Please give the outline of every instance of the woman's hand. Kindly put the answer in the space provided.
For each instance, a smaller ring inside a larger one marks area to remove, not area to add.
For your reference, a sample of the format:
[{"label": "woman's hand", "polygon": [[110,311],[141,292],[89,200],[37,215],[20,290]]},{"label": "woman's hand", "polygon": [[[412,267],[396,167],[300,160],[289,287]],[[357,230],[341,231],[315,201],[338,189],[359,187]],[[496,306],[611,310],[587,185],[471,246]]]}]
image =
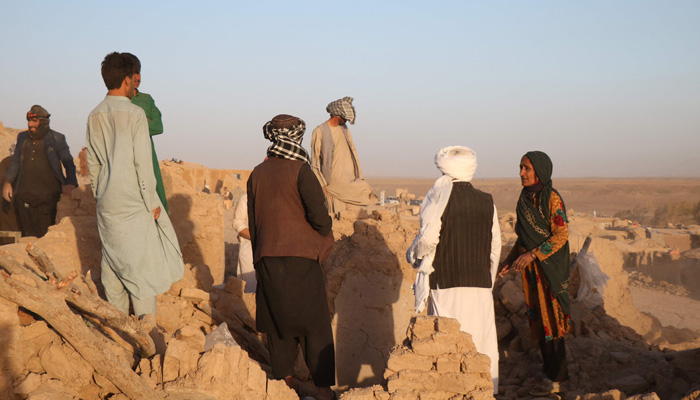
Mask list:
[{"label": "woman's hand", "polygon": [[520,256],[513,262],[513,266],[516,272],[517,271],[521,271],[534,261],[536,257],[534,255],[532,251],[528,251],[530,252],[525,253]]}]

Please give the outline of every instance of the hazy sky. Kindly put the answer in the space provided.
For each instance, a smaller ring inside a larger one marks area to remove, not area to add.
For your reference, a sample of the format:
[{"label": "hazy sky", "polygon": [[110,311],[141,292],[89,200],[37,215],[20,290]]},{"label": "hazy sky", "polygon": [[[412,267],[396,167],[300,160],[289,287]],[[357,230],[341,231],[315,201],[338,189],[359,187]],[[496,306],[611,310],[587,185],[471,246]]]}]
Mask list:
[{"label": "hazy sky", "polygon": [[52,114],[51,127],[67,136],[74,156],[83,147],[87,115],[107,94],[100,73],[100,62],[109,51],[129,51],[142,61],[142,90],[152,95],[163,114],[165,133],[154,140],[159,159],[174,157],[216,168],[250,169],[263,159],[268,143],[262,136],[262,125],[278,113],[297,115],[308,123],[304,145],[308,148],[313,128],[328,118],[325,109],[328,102],[346,96],[354,97],[358,120],[351,128],[366,176],[434,177],[438,174],[432,160],[438,148],[458,144],[473,147],[480,159],[476,177],[516,177],[519,159],[527,150],[545,150],[553,159],[555,177],[700,177],[700,1],[467,1],[239,2],[145,1],[141,2],[65,1],[0,1],[2,28],[0,35],[0,119],[7,127],[26,128],[25,114],[33,104],[41,104]]}]

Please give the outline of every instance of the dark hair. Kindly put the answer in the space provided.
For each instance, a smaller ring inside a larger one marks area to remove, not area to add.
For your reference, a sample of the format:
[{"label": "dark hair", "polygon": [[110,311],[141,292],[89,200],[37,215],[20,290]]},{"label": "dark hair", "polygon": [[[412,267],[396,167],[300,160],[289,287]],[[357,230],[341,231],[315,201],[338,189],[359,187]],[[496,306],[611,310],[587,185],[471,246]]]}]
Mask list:
[{"label": "dark hair", "polygon": [[130,53],[126,52],[125,53],[121,53],[130,58],[131,58],[134,63],[134,73],[136,74],[140,74],[141,66],[140,60],[134,55]]},{"label": "dark hair", "polygon": [[106,55],[101,65],[101,73],[105,84],[108,90],[119,89],[125,78],[133,76],[136,70],[136,66],[132,58],[126,55],[126,53],[113,52],[107,55]]}]

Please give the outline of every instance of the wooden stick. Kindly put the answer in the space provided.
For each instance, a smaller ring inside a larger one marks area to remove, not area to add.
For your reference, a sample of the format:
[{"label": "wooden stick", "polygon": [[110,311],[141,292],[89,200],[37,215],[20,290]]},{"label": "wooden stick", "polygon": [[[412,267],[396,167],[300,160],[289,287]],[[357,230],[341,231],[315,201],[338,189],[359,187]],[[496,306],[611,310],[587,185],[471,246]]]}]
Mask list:
[{"label": "wooden stick", "polygon": [[[158,400],[162,399],[147,383],[126,365],[113,353],[106,350],[101,342],[97,340],[94,333],[85,325],[80,317],[72,312],[65,302],[63,291],[54,291],[43,288],[35,288],[11,278],[1,277],[0,282],[0,296],[19,305],[39,315],[73,346],[73,347],[85,360],[89,362],[96,372],[107,378],[129,398],[134,400],[141,399]],[[6,257],[0,256],[0,266],[6,267]]]},{"label": "wooden stick", "polygon": [[229,328],[237,335],[242,338],[247,343],[244,343],[253,354],[257,356],[258,360],[270,365],[270,358],[269,351],[255,334],[247,331],[242,325],[242,321],[234,321],[224,315],[215,308],[212,307],[206,302],[195,303],[196,307],[214,319],[220,322],[226,322]]},{"label": "wooden stick", "polygon": [[[135,344],[140,350],[142,355],[149,358],[155,354],[156,350],[155,344],[144,326],[137,321],[126,315],[108,302],[104,300],[91,291],[82,293],[77,285],[71,283],[70,286],[73,290],[66,293],[66,300],[73,306],[83,312],[91,314],[103,320],[105,324],[114,329],[122,332],[132,339]],[[46,253],[34,244],[29,243],[26,248],[27,253],[43,272],[54,276],[63,282],[65,280],[55,266]],[[74,270],[71,276],[78,275]]]}]

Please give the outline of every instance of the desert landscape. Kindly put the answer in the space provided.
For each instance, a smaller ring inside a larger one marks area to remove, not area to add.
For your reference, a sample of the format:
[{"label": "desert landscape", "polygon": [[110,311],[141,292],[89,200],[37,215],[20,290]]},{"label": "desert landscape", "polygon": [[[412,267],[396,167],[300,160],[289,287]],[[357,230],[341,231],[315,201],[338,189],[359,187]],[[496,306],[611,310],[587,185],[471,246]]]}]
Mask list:
[{"label": "desert landscape", "polygon": [[[80,187],[60,200],[58,222],[43,238],[22,238],[19,243],[0,245],[0,399],[204,399],[299,399],[283,382],[271,379],[265,338],[255,330],[255,298],[235,275],[238,245],[231,223],[233,208],[225,208],[220,189],[230,187],[235,200],[243,194],[249,170],[213,169],[195,163],[164,161],[160,163],[171,215],[186,264],[184,277],[158,298],[158,316],[138,321],[117,312],[105,301],[100,282],[101,249],[95,218],[95,206],[87,177],[79,177]],[[700,179],[559,179],[555,170],[554,183],[568,206],[573,282],[571,286],[573,331],[566,339],[570,377],[561,395],[549,395],[551,400],[700,399]],[[493,399],[488,357],[475,351],[470,335],[460,331],[456,320],[415,315],[412,287],[416,274],[403,255],[419,229],[419,201],[433,183],[433,179],[368,178],[376,193],[397,201],[342,213],[334,223],[335,244],[331,256],[323,263],[336,346],[337,384],[334,389],[343,400],[432,399]],[[500,354],[498,400],[535,399],[523,382],[541,367],[538,345],[530,336],[520,278],[511,274],[497,281],[493,290]],[[492,194],[498,209],[505,256],[514,244],[515,204],[521,188],[518,179],[475,179],[474,186]],[[303,396],[313,396],[316,389],[302,361],[296,364]],[[5,157],[18,130],[0,125],[0,159]],[[204,181],[212,187],[211,193],[202,193]]]}]

